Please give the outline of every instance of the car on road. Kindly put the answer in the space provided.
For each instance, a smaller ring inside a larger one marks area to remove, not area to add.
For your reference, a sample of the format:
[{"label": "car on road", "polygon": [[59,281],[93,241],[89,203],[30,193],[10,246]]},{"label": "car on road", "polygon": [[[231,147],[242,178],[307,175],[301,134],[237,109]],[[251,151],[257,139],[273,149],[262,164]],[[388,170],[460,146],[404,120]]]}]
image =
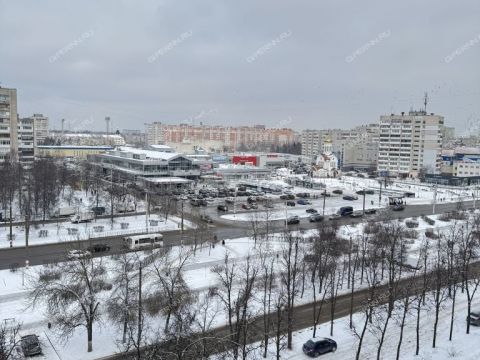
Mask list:
[{"label": "car on road", "polygon": [[310,209],[306,209],[306,212],[312,214],[318,213],[318,212],[317,210],[313,208],[308,208]]},{"label": "car on road", "polygon": [[309,220],[309,222],[320,222],[324,220],[324,217],[321,215],[317,213],[316,214],[310,215]]},{"label": "car on road", "polygon": [[342,216],[339,214],[333,214],[329,216],[329,220],[333,220],[333,221],[342,219]]},{"label": "car on road", "polygon": [[331,192],[334,194],[340,195],[343,194],[343,190],[339,189],[336,189]]},{"label": "car on road", "polygon": [[295,199],[295,195],[291,194],[283,194],[285,195],[280,195],[280,199],[283,200],[293,200]]},{"label": "car on road", "polygon": [[342,199],[350,201],[358,200],[358,197],[356,196],[350,195],[346,195],[342,197],[344,198]]},{"label": "car on road", "polygon": [[338,214],[341,216],[348,216],[352,214],[353,212],[354,211],[352,206],[343,206],[338,210]]},{"label": "car on road", "polygon": [[72,260],[79,259],[83,259],[91,256],[91,252],[87,250],[83,250],[77,249],[79,250],[72,250],[68,251],[67,256],[68,259]]},{"label": "car on road", "polygon": [[323,196],[328,197],[332,196],[331,195],[331,193],[330,193],[325,190],[320,194],[323,198]]},{"label": "car on road", "polygon": [[377,210],[378,209],[366,209],[365,212],[366,215],[371,215],[376,214]]},{"label": "car on road", "polygon": [[333,339],[325,338],[312,338],[303,345],[302,349],[305,354],[310,357],[317,357],[323,354],[331,352],[335,352],[337,348],[337,343]]},{"label": "car on road", "polygon": [[288,206],[292,206],[291,207],[297,206],[296,205],[295,201],[290,201],[292,200],[286,202],[287,207]]},{"label": "car on road", "polygon": [[302,205],[309,205],[312,203],[308,200],[304,199],[299,199],[297,202],[297,204]]},{"label": "car on road", "polygon": [[23,351],[24,356],[31,357],[29,356],[41,355],[42,353],[40,342],[37,335],[33,334],[29,334],[31,335],[22,336],[21,339],[21,347]]},{"label": "car on road", "polygon": [[245,204],[245,203],[241,205],[241,208],[245,210],[250,210],[251,208],[252,207],[248,204]]},{"label": "car on road", "polygon": [[228,210],[228,206],[226,205],[218,205],[217,208],[218,212],[219,211],[227,212]]},{"label": "car on road", "polygon": [[97,253],[106,252],[110,251],[110,247],[105,244],[95,244],[89,247],[88,246],[88,251],[92,253]]},{"label": "car on road", "polygon": [[212,218],[208,215],[201,215],[200,218],[203,222],[209,223],[213,223],[213,222]]},{"label": "car on road", "polygon": [[406,207],[402,204],[398,204],[394,205],[391,207],[393,211],[403,211],[405,208]]},{"label": "car on road", "polygon": [[299,224],[300,222],[300,218],[297,216],[292,216],[287,218],[286,223],[288,225]]},{"label": "car on road", "polygon": [[480,326],[480,310],[474,310],[470,311],[470,316],[467,316],[466,322],[467,320],[467,323],[470,317],[470,325],[476,326]]},{"label": "car on road", "polygon": [[363,211],[359,210],[360,211],[355,211],[350,214],[349,216],[352,218],[359,218],[364,216]]}]

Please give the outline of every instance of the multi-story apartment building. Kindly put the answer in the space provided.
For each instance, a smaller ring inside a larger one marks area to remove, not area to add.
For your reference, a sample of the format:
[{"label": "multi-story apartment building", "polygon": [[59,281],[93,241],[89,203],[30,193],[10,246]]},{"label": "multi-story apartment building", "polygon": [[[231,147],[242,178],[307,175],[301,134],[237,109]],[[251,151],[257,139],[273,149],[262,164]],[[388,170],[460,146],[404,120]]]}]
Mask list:
[{"label": "multi-story apartment building", "polygon": [[195,125],[186,124],[174,125],[163,124],[159,122],[156,122],[146,125],[147,139],[147,143],[150,145],[168,143],[181,143],[187,141],[201,146],[205,141],[221,141],[227,149],[236,149],[241,146],[254,147],[259,144],[278,145],[291,143],[295,141],[295,134],[293,130],[285,128],[280,129],[268,128],[262,125],[233,127],[227,126]]},{"label": "multi-story apartment building", "polygon": [[43,144],[44,140],[48,137],[49,133],[49,121],[48,117],[47,117],[42,114],[35,114],[29,119],[33,119],[34,127],[34,136],[35,146]]},{"label": "multi-story apartment building", "polygon": [[0,162],[4,161],[9,155],[14,159],[18,159],[17,111],[17,94],[16,89],[0,88]]},{"label": "multi-story apartment building", "polygon": [[17,144],[18,144],[17,152],[19,161],[23,163],[29,163],[34,161],[35,157],[35,122],[33,118],[19,118],[18,121],[18,129],[17,127],[18,140]]},{"label": "multi-story apartment building", "polygon": [[332,152],[335,154],[339,161],[339,167],[343,169],[369,169],[376,166],[376,162],[378,150],[378,124],[369,124],[348,129],[304,130],[301,135],[302,151],[302,155],[311,158],[313,162],[322,151],[325,140],[331,141]]},{"label": "multi-story apartment building", "polygon": [[444,124],[444,118],[438,115],[428,114],[424,111],[410,111],[408,114],[381,116],[380,121],[378,168],[379,173],[387,175],[396,175],[408,177],[417,177],[422,173],[430,173],[435,174],[440,172],[441,162],[442,140],[442,132]]}]

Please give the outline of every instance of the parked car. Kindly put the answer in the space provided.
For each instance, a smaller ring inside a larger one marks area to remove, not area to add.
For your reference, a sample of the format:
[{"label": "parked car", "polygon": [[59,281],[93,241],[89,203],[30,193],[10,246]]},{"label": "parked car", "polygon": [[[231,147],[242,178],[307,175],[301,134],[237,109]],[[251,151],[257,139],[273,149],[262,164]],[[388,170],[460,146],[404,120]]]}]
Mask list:
[{"label": "parked car", "polygon": [[317,213],[316,214],[310,215],[309,220],[311,222],[320,222],[324,220],[324,217],[321,215]]},{"label": "parked car", "polygon": [[21,345],[23,352],[24,356],[28,357],[42,354],[42,351],[39,339],[38,339],[37,335],[31,334],[30,335],[22,336],[21,339]]},{"label": "parked car", "polygon": [[245,204],[245,203],[241,205],[242,209],[246,210],[250,210],[251,208],[252,207],[248,204]]},{"label": "parked car", "polygon": [[309,205],[312,203],[308,200],[304,199],[299,199],[297,202],[297,204],[302,205]]},{"label": "parked car", "polygon": [[86,250],[70,250],[67,254],[67,258],[71,260],[80,259],[86,258],[91,256],[91,252]]},{"label": "parked car", "polygon": [[350,195],[346,195],[342,197],[344,198],[342,199],[350,201],[356,200],[359,198],[356,196]]},{"label": "parked car", "polygon": [[97,253],[106,252],[110,251],[110,247],[105,244],[94,244],[88,248],[88,251],[91,253]]},{"label": "parked car", "polygon": [[225,203],[230,204],[234,204],[235,200],[234,198],[230,197],[226,199],[225,198]]},{"label": "parked car", "polygon": [[470,319],[470,325],[476,326],[480,326],[480,310],[473,310],[475,311],[470,311],[470,313],[466,320],[468,323],[469,317]]},{"label": "parked car", "polygon": [[350,216],[352,218],[358,218],[363,217],[363,211],[355,211],[351,213]]},{"label": "parked car", "polygon": [[339,214],[333,214],[329,216],[329,220],[338,220],[342,219],[342,216]]},{"label": "parked car", "polygon": [[270,202],[265,202],[264,205],[264,207],[269,209],[274,208],[274,205]]},{"label": "parked car", "polygon": [[402,204],[398,204],[394,205],[391,207],[393,211],[403,211],[405,208],[406,207]]},{"label": "parked car", "polygon": [[378,209],[366,209],[365,212],[365,214],[370,215],[376,214],[377,210]]},{"label": "parked car", "polygon": [[322,198],[323,196],[328,197],[332,196],[331,195],[330,193],[325,190],[322,192],[321,193]]},{"label": "parked car", "polygon": [[335,352],[337,348],[337,344],[334,340],[327,338],[314,338],[309,340],[304,344],[302,349],[304,353],[308,356],[313,357],[317,357],[323,354],[331,352]]},{"label": "parked car", "polygon": [[318,212],[317,210],[313,208],[308,208],[310,209],[306,209],[306,212],[312,214],[318,213]]},{"label": "parked car", "polygon": [[253,209],[258,209],[258,204],[255,202],[254,202],[250,204],[250,207]]},{"label": "parked car", "polygon": [[217,208],[218,212],[219,211],[227,212],[228,210],[228,209],[227,205],[218,205]]},{"label": "parked car", "polygon": [[333,190],[332,193],[335,194],[339,195],[343,194],[343,190],[339,189],[335,189],[337,190]]},{"label": "parked car", "polygon": [[213,222],[212,218],[208,215],[201,215],[200,218],[203,222],[209,223],[213,223]]},{"label": "parked car", "polygon": [[95,206],[93,207],[92,208],[92,212],[97,216],[105,214],[105,207],[101,206]]},{"label": "parked car", "polygon": [[351,206],[343,206],[345,207],[341,207],[338,211],[338,215],[343,216],[348,216],[352,214],[353,212],[353,207]]},{"label": "parked car", "polygon": [[300,223],[300,220],[298,216],[292,216],[288,218],[287,217],[286,223],[287,225],[298,224]]},{"label": "parked car", "polygon": [[295,195],[291,194],[283,194],[285,195],[280,195],[280,199],[283,200],[293,200],[295,199]]},{"label": "parked car", "polygon": [[292,207],[296,206],[296,205],[295,201],[287,201],[286,204],[287,206],[291,206]]}]

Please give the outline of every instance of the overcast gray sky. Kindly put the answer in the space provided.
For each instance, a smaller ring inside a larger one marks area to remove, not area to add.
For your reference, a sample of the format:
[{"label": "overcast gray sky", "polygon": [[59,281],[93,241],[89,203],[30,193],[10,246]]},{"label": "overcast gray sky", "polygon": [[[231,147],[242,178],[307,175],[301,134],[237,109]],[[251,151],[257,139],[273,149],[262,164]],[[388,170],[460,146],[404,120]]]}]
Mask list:
[{"label": "overcast gray sky", "polygon": [[0,86],[18,88],[19,115],[43,113],[50,117],[52,126],[59,128],[60,118],[66,118],[71,129],[105,129],[103,118],[110,115],[114,129],[144,128],[144,123],[155,121],[174,123],[190,121],[212,124],[286,126],[294,129],[348,127],[377,121],[381,114],[397,113],[421,106],[424,90],[431,96],[428,111],[445,115],[447,124],[456,126],[459,132],[480,129],[480,2],[476,0],[443,1],[433,0],[372,1],[344,0],[216,0],[101,0],[66,1],[62,0],[0,0]]}]

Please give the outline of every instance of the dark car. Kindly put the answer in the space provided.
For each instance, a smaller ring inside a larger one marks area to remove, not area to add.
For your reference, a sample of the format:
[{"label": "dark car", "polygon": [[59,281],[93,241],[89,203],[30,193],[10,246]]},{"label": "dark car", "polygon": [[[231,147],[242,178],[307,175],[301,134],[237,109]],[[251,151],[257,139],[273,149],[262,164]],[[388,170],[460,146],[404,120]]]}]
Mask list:
[{"label": "dark car", "polygon": [[287,225],[298,224],[300,223],[300,220],[298,216],[291,216],[293,217],[289,217],[286,221],[286,223]]},{"label": "dark car", "polygon": [[321,193],[322,198],[323,196],[328,197],[332,196],[331,195],[330,193],[325,190],[322,192]]},{"label": "dark car", "polygon": [[302,205],[309,205],[312,203],[308,200],[304,199],[301,199],[297,201],[297,204]]},{"label": "dark car", "polygon": [[200,218],[203,222],[209,223],[213,223],[213,222],[212,218],[208,215],[201,215]]},{"label": "dark car", "polygon": [[319,212],[317,210],[313,208],[310,208],[305,211],[308,213],[314,214]]},{"label": "dark car", "polygon": [[314,214],[309,217],[309,221],[312,222],[320,222],[324,220],[324,217],[321,215],[317,213],[318,214]]},{"label": "dark car", "polygon": [[339,209],[338,214],[341,216],[348,216],[352,214],[353,212],[353,207],[351,206],[344,206]]},{"label": "dark car", "polygon": [[33,356],[42,354],[42,350],[40,344],[40,342],[37,336],[38,335],[27,335],[21,337],[21,345],[23,352],[25,356]]},{"label": "dark car", "polygon": [[92,253],[97,253],[106,252],[110,251],[110,247],[105,244],[96,244],[91,246],[87,249]]},{"label": "dark car", "polygon": [[280,195],[280,199],[283,200],[293,200],[295,199],[295,195],[291,194],[283,194],[285,195]]},{"label": "dark car", "polygon": [[344,198],[342,199],[350,201],[357,200],[358,198],[357,196],[347,195],[346,195],[342,197]]},{"label": "dark car", "polygon": [[370,215],[376,214],[377,210],[378,209],[366,209],[365,212],[365,214]]},{"label": "dark car", "polygon": [[296,205],[295,201],[287,201],[286,204],[287,206],[291,206],[292,207],[296,206]]},{"label": "dark car", "polygon": [[302,351],[308,356],[312,357],[316,357],[329,352],[335,352],[337,348],[337,344],[334,340],[327,338],[320,338],[318,339],[314,338],[304,343]]},{"label": "dark car", "polygon": [[102,207],[98,206],[96,207],[92,207],[91,210],[96,216],[99,216],[104,214],[106,210],[105,211],[105,207]]},{"label": "dark car", "polygon": [[241,205],[242,209],[249,210],[251,209],[251,206],[249,204],[245,204],[245,203]]},{"label": "dark car", "polygon": [[219,211],[227,212],[228,211],[228,207],[225,205],[218,205],[217,208],[218,212]]},{"label": "dark car", "polygon": [[405,208],[406,207],[402,204],[395,204],[397,205],[393,205],[392,208],[393,211],[403,211]]},{"label": "dark car", "polygon": [[335,194],[339,195],[343,194],[343,190],[339,189],[335,189],[337,190],[333,190],[332,193]]},{"label": "dark car", "polygon": [[469,316],[467,316],[467,323],[470,317],[470,325],[476,326],[480,326],[480,311],[476,310],[478,311],[471,311]]}]

